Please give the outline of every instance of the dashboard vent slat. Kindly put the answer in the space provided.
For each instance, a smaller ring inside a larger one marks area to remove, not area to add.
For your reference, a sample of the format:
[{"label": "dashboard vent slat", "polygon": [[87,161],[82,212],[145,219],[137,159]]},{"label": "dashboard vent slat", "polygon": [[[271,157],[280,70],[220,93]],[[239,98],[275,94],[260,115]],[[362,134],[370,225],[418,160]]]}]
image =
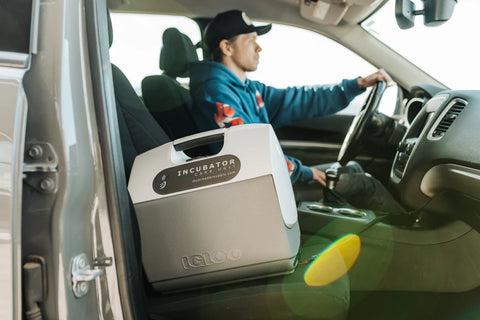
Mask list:
[{"label": "dashboard vent slat", "polygon": [[437,138],[441,138],[447,131],[450,127],[454,121],[463,110],[465,106],[465,104],[459,101],[458,101],[450,107],[450,108],[439,123],[438,124],[432,134],[432,137]]}]

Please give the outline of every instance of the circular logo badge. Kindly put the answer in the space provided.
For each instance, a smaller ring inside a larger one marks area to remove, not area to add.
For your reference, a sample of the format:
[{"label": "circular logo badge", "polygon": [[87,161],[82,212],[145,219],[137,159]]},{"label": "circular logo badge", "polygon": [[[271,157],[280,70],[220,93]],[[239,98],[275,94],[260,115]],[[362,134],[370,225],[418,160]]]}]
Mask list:
[{"label": "circular logo badge", "polygon": [[251,25],[253,24],[249,17],[247,16],[245,12],[242,12],[242,18],[247,25]]}]

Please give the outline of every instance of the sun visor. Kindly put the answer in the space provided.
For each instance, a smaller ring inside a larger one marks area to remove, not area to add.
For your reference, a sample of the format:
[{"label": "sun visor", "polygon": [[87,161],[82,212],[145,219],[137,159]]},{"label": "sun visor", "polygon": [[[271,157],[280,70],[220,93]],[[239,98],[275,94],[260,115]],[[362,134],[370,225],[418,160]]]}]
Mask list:
[{"label": "sun visor", "polygon": [[381,0],[320,0],[318,1],[302,1],[300,5],[300,13],[304,18],[319,24],[328,25],[338,25],[342,20],[349,23],[357,23],[362,20],[372,12],[381,2]]}]

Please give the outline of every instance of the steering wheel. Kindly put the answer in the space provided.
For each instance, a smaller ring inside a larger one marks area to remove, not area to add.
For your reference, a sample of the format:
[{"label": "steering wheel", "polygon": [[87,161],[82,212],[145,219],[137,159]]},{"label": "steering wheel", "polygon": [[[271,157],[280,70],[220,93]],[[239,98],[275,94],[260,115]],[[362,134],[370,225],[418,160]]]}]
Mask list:
[{"label": "steering wheel", "polygon": [[353,120],[341,147],[337,160],[341,165],[345,165],[357,155],[360,150],[362,140],[364,140],[366,128],[368,128],[372,121],[373,117],[377,110],[382,96],[386,87],[386,81],[381,81],[374,85],[365,103],[360,111]]}]

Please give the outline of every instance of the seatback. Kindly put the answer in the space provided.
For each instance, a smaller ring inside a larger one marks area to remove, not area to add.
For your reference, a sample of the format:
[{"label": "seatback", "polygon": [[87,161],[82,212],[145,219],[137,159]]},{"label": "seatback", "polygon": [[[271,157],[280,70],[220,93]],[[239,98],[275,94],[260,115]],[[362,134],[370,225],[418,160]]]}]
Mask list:
[{"label": "seatback", "polygon": [[140,154],[170,141],[170,139],[152,116],[140,99],[126,77],[119,68],[112,64],[112,71],[119,127],[126,178],[128,180],[132,166],[136,156]]},{"label": "seatback", "polygon": [[162,127],[172,140],[199,132],[190,114],[192,103],[189,90],[183,87],[176,79],[178,77],[187,77],[189,74],[189,63],[198,61],[195,47],[189,37],[179,31],[175,28],[167,28],[163,34],[163,45],[160,56],[160,61],[159,65],[164,74],[160,75],[154,75],[144,78],[142,82],[142,95],[146,106],[156,120]]},{"label": "seatback", "polygon": [[[128,181],[133,163],[136,156],[144,152],[164,144],[170,141],[170,139],[152,116],[141,100],[138,96],[127,78],[119,68],[112,64],[112,74],[116,104],[117,115],[126,177]],[[109,44],[111,48],[113,41],[113,32],[110,14],[106,16],[108,20]]]}]

